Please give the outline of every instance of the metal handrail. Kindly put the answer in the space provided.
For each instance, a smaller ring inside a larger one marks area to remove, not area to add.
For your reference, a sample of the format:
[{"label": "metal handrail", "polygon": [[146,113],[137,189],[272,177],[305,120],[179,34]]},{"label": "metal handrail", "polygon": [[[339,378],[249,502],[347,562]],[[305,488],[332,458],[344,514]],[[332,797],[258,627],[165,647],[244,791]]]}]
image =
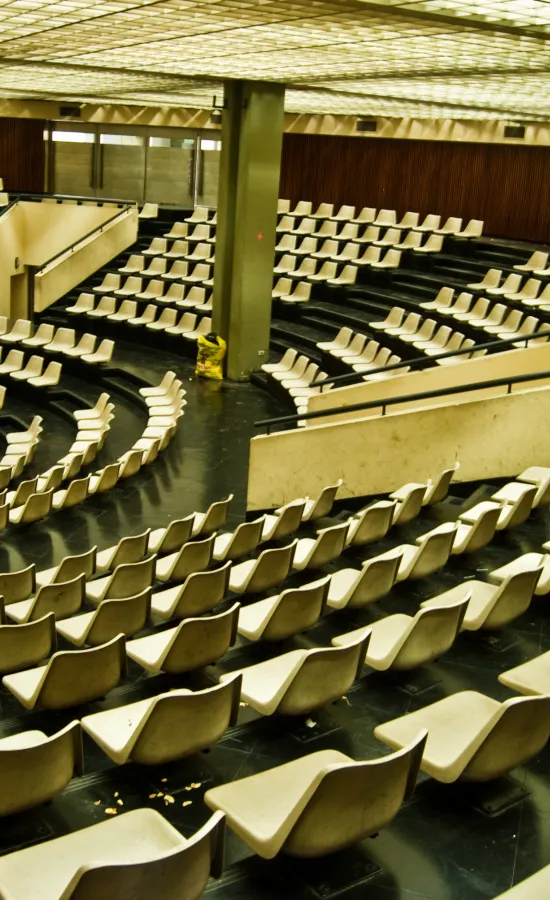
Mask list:
[{"label": "metal handrail", "polygon": [[[550,337],[550,327],[546,330],[541,330],[517,337],[495,340],[480,344],[475,344],[465,350],[456,350],[443,352],[432,356],[422,356],[389,365],[367,370],[368,375],[391,371],[420,363],[428,363],[441,359],[456,356],[467,356],[468,358],[480,349],[487,349],[525,342],[527,348],[528,341],[539,337]],[[321,380],[315,380],[308,386],[313,387],[336,383],[342,384],[351,379],[362,378],[362,373],[353,372],[335,376],[331,376]]]},{"label": "metal handrail", "polygon": [[118,211],[111,217],[71,244],[64,248],[34,270],[36,274],[42,271],[58,258],[66,254],[91,237],[96,233],[101,233],[105,227],[111,224],[117,219],[128,212],[131,207],[127,206],[126,208]]},{"label": "metal handrail", "polygon": [[295,423],[301,421],[328,417],[345,413],[377,408],[382,408],[382,415],[385,415],[387,407],[402,403],[470,392],[492,387],[508,386],[510,394],[512,385],[519,383],[542,380],[550,378],[550,371],[544,371],[515,376],[476,382],[465,385],[459,385],[422,392],[406,394],[381,400],[369,401],[316,411],[284,416],[255,422],[255,427],[266,427],[269,435],[269,429],[274,425]]},{"label": "metal handrail", "polygon": [[18,192],[14,191],[9,194],[16,194],[18,199],[25,198],[36,198],[41,200],[46,197],[50,197],[61,200],[92,201],[96,200],[98,205],[109,203],[115,203],[128,206],[139,206],[138,201],[120,198],[98,197],[94,197],[82,195],[71,195],[43,192],[45,193],[33,192]]}]

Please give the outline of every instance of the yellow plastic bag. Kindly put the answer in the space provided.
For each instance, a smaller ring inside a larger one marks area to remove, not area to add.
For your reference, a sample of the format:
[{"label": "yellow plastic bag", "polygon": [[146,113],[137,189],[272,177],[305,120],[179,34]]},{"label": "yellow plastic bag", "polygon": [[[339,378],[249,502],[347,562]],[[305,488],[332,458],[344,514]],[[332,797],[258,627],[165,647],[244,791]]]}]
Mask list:
[{"label": "yellow plastic bag", "polygon": [[195,375],[206,378],[218,380],[223,380],[222,362],[225,356],[226,350],[226,343],[219,335],[217,338],[218,343],[209,341],[204,335],[200,335],[198,339],[198,347],[197,362],[195,371]]}]

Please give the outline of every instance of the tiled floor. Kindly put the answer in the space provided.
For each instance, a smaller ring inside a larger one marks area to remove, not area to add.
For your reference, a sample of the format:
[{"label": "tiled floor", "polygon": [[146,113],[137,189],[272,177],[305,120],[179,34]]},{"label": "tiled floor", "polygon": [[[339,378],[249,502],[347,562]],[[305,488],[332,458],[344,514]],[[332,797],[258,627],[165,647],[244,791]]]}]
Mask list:
[{"label": "tiled floor", "polygon": [[[0,852],[6,852],[103,820],[117,790],[126,810],[152,804],[187,836],[210,816],[201,795],[213,784],[244,776],[329,746],[360,759],[389,752],[373,736],[374,725],[462,689],[478,689],[498,699],[511,695],[496,679],[499,672],[550,648],[547,600],[541,598],[505,634],[497,650],[476,635],[462,635],[449,653],[420,672],[399,679],[368,672],[347,697],[312,718],[314,728],[303,722],[256,718],[244,707],[239,724],[208,752],[156,769],[132,765],[116,768],[90,740],[85,739],[86,774],[50,803],[2,822]],[[346,852],[306,864],[280,858],[267,862],[255,857],[229,832],[226,872],[220,882],[210,884],[208,895],[220,900],[302,900],[337,896],[350,900],[488,900],[550,861],[550,751],[547,747],[536,761],[518,769],[513,777],[530,795],[498,816],[489,817],[477,809],[487,789],[444,786],[422,776],[415,795],[381,834]],[[186,382],[188,404],[177,437],[162,459],[111,493],[31,527],[7,532],[0,547],[0,570],[17,569],[35,560],[40,569],[57,562],[68,552],[80,552],[96,542],[101,550],[124,535],[159,526],[234,492],[230,526],[244,517],[248,445],[256,420],[283,412],[277,402],[255,387],[193,381],[191,365],[167,354],[119,344],[117,352],[123,365],[156,383],[165,369],[172,366],[191,379]],[[438,576],[398,587],[370,613],[334,613],[298,639],[266,648],[241,641],[217,666],[187,677],[147,677],[132,663],[127,680],[103,701],[63,713],[24,713],[11,695],[0,689],[1,736],[34,727],[53,733],[73,718],[177,687],[198,687],[212,682],[218,674],[298,646],[327,645],[331,637],[390,612],[416,610],[421,599],[472,576],[486,578],[487,571],[525,551],[538,548],[550,535],[548,514],[538,512],[516,532],[500,537],[479,555],[452,561]],[[143,416],[116,395],[117,413],[104,455],[106,463],[128,447],[143,427]],[[37,469],[52,463],[70,442],[70,427],[45,411],[45,442],[36,458]],[[421,521],[360,554],[346,553],[345,565],[357,566],[360,561],[433,525],[425,512]],[[12,410],[29,420],[34,409],[13,401]],[[100,390],[78,383],[78,390],[91,400]],[[149,794],[173,795],[173,805]],[[312,580],[301,574],[294,582]]]}]

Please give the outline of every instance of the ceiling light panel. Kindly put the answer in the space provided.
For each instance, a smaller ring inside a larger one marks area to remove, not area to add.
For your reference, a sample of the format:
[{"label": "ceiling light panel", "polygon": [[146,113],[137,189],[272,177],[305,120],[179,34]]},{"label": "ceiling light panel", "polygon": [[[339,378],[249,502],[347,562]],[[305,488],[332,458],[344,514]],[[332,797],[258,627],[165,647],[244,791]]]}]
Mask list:
[{"label": "ceiling light panel", "polygon": [[279,81],[287,83],[287,107],[293,111],[327,111],[369,110],[370,114],[391,115],[387,110],[415,110],[415,115],[448,114],[453,117],[501,115],[502,110],[537,118],[550,114],[550,0],[367,0],[176,0],[0,0],[0,95],[13,96],[13,91],[28,91],[27,96],[94,97],[168,105],[189,105],[216,92],[225,78],[242,78]]}]

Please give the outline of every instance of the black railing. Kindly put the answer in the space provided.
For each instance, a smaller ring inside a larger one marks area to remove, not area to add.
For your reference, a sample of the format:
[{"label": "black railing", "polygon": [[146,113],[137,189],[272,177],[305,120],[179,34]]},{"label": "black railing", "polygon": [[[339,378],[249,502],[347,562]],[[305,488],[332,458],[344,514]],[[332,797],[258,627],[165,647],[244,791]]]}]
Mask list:
[{"label": "black railing", "polygon": [[288,425],[307,420],[312,420],[371,409],[381,409],[381,415],[385,415],[387,407],[403,403],[436,398],[450,395],[466,393],[493,387],[508,387],[507,393],[511,393],[512,385],[522,383],[550,379],[550,371],[545,371],[534,373],[482,381],[421,392],[406,394],[381,400],[369,401],[305,413],[283,416],[255,422],[255,428],[265,427],[270,434],[270,428],[277,425]]},{"label": "black railing", "polygon": [[115,203],[122,206],[138,207],[138,201],[119,198],[97,197],[81,195],[69,195],[53,193],[23,192],[11,191],[9,195],[16,196],[17,200],[35,200],[40,201],[46,198],[52,198],[60,201],[67,200],[77,201],[77,203],[95,203],[100,206],[109,203]]},{"label": "black railing", "polygon": [[383,372],[387,372],[419,364],[427,365],[434,361],[455,356],[465,356],[469,358],[479,350],[486,350],[525,342],[526,348],[529,341],[540,337],[550,337],[550,325],[549,328],[517,337],[496,340],[473,345],[463,350],[458,349],[444,352],[430,356],[425,355],[389,365],[367,370],[363,373],[354,372],[312,381],[309,386],[313,387],[331,384],[344,384],[349,381],[363,378],[363,374],[371,375]]}]

